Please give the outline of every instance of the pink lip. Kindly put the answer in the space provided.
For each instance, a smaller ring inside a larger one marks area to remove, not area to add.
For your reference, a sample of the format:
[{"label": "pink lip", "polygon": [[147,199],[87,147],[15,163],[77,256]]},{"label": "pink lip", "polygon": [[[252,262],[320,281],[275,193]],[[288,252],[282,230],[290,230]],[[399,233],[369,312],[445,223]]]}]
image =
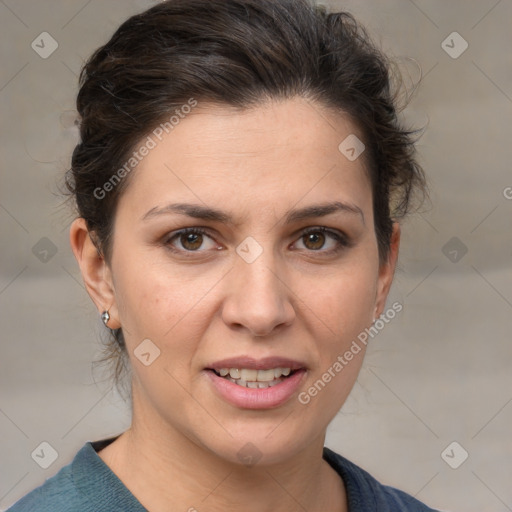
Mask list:
[{"label": "pink lip", "polygon": [[[210,379],[217,392],[227,401],[233,405],[241,408],[252,409],[265,409],[278,407],[290,399],[299,386],[306,374],[306,370],[303,368],[298,370],[278,384],[274,386],[263,389],[247,388],[239,385],[219,376],[213,370],[205,370],[204,372]],[[283,365],[276,365],[283,367],[291,367]],[[223,367],[237,367],[228,365]],[[243,368],[249,368],[244,365]]]},{"label": "pink lip", "polygon": [[219,370],[223,368],[254,369],[260,370],[261,369],[268,369],[281,367],[282,368],[291,368],[292,370],[296,370],[307,367],[304,363],[284,357],[268,357],[260,359],[255,359],[249,356],[241,356],[237,357],[227,358],[210,364],[205,367],[208,369],[212,369]]}]

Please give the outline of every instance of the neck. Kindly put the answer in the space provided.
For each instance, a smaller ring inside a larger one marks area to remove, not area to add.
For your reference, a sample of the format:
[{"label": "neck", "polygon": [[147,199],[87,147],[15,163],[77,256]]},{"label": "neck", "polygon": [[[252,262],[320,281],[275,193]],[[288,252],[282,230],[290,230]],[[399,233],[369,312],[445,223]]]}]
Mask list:
[{"label": "neck", "polygon": [[347,507],[343,481],[335,471],[322,457],[325,433],[288,460],[272,464],[247,466],[224,459],[205,447],[195,443],[184,434],[163,424],[147,423],[134,421],[131,428],[98,454],[149,512],[168,512],[170,503],[173,509],[194,512],[207,509],[211,512],[231,510],[239,506],[246,512],[277,512],[304,511],[313,512],[329,510],[335,512],[347,512]]}]

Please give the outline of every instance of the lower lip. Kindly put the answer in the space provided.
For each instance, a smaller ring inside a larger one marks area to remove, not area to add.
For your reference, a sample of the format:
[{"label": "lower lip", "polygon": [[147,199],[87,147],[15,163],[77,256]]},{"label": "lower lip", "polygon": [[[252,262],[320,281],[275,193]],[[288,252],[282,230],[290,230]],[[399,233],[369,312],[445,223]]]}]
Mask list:
[{"label": "lower lip", "polygon": [[256,388],[246,388],[217,375],[213,370],[205,370],[211,381],[219,394],[227,401],[233,405],[241,408],[252,409],[265,409],[278,407],[288,401],[297,389],[306,373],[306,369],[301,369],[274,386],[262,389]]}]

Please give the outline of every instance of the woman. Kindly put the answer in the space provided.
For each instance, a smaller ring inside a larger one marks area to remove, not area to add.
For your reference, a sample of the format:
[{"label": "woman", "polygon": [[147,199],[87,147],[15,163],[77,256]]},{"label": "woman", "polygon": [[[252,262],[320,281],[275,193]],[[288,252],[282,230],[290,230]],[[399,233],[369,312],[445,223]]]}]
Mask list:
[{"label": "woman", "polygon": [[87,289],[120,352],[119,365],[127,356],[131,370],[132,427],[117,437],[85,444],[70,465],[16,503],[10,511],[218,511],[222,510],[325,511],[424,511],[433,510],[405,493],[379,483],[365,471],[324,446],[327,426],[343,405],[358,376],[366,346],[363,334],[384,313],[398,255],[401,218],[408,212],[413,193],[425,191],[425,178],[415,159],[411,133],[399,127],[386,59],[370,42],[364,30],[347,14],[329,14],[296,0],[169,0],[127,20],[83,67],[77,104],[81,120],[81,140],[74,151],[67,184],[76,201],[78,217],[71,226],[70,240]]}]

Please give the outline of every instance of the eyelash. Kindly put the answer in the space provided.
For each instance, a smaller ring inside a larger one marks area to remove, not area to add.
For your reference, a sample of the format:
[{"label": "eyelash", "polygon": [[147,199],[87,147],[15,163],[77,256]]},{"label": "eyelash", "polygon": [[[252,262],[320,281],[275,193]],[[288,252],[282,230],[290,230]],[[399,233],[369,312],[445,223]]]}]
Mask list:
[{"label": "eyelash", "polygon": [[[316,250],[308,250],[308,252],[317,253],[328,255],[335,254],[351,246],[350,240],[346,236],[342,234],[322,226],[317,227],[311,227],[303,230],[297,240],[302,238],[311,233],[324,233],[332,237],[339,245],[333,249],[325,251],[320,249]],[[174,248],[171,243],[175,239],[183,235],[192,234],[205,235],[212,238],[208,231],[199,227],[192,227],[180,230],[173,233],[164,239],[164,245],[173,252],[190,254],[204,252],[198,250],[194,251],[178,249]]]}]

